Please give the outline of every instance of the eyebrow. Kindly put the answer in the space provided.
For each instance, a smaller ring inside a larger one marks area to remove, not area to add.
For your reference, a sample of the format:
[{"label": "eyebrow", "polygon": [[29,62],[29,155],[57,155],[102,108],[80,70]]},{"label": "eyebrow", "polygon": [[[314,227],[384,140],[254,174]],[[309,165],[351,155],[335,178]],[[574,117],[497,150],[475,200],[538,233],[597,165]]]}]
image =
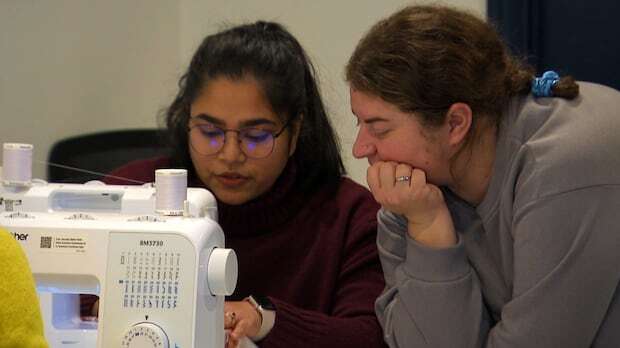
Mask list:
[{"label": "eyebrow", "polygon": [[[244,128],[257,126],[262,125],[272,125],[276,126],[277,124],[273,121],[269,119],[261,118],[256,118],[254,119],[247,120],[240,123],[240,128]],[[207,114],[203,113],[197,115],[191,116],[190,119],[199,119],[208,122],[212,123],[218,126],[225,126],[225,122],[222,120]]]},{"label": "eyebrow", "polygon": [[374,116],[364,120],[362,120],[354,113],[355,116],[358,122],[362,122],[366,124],[371,124],[379,122],[389,122],[389,120],[379,116]]},{"label": "eyebrow", "polygon": [[368,117],[370,118],[364,120],[360,120],[360,118],[355,111],[351,107],[351,112],[356,118],[358,123],[362,123],[361,122],[368,124],[371,124],[379,122],[389,122],[390,120],[380,116],[376,116]]},{"label": "eyebrow", "polygon": [[380,122],[388,122],[390,121],[386,119],[381,117],[372,117],[365,120],[364,119],[364,123],[370,124]]}]

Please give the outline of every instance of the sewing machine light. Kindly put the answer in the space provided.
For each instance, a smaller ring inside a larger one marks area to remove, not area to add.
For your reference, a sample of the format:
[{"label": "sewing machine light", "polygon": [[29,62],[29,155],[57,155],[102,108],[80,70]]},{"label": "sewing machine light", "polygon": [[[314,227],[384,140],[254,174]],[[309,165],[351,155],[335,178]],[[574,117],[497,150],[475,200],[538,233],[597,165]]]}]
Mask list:
[{"label": "sewing machine light", "polygon": [[3,184],[9,186],[29,186],[32,178],[32,159],[33,145],[29,144],[15,143],[3,143]]}]

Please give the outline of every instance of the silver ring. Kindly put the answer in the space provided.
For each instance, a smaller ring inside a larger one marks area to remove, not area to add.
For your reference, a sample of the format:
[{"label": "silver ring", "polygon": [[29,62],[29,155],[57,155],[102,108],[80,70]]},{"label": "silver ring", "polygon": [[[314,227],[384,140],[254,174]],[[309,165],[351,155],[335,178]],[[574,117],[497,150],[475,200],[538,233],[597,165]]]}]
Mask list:
[{"label": "silver ring", "polygon": [[233,310],[232,312],[226,312],[225,314],[225,318],[229,318],[231,325],[235,326],[234,325],[236,321],[236,314]]},{"label": "silver ring", "polygon": [[396,177],[395,181],[398,182],[403,182],[410,181],[411,177],[412,176],[400,176]]}]

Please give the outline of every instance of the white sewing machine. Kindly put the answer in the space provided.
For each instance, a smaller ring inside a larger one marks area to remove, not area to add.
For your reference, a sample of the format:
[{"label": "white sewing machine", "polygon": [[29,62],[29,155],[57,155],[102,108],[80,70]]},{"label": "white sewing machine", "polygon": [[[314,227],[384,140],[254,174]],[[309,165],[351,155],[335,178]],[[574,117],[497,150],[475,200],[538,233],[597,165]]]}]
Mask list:
[{"label": "white sewing machine", "polygon": [[[28,144],[4,144],[4,161],[3,176],[0,186],[0,225],[12,232],[26,252],[40,296],[46,336],[52,348],[67,347],[161,347],[166,348],[223,347],[225,339],[223,310],[224,296],[233,293],[237,278],[237,260],[233,251],[224,247],[224,234],[217,223],[216,202],[211,193],[204,189],[188,188],[178,185],[183,179],[183,172],[176,170],[158,171],[156,186],[118,186],[98,184],[51,184],[30,179],[28,160],[22,158],[28,151]],[[98,324],[80,320],[78,298],[77,294],[95,294],[99,296]]]}]

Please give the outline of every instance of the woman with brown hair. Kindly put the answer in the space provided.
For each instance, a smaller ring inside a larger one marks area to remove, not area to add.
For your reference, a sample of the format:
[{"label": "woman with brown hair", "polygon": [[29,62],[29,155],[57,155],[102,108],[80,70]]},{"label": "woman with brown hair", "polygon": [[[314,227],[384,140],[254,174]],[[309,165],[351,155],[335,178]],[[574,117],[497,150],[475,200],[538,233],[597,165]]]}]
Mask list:
[{"label": "woman with brown hair", "polygon": [[617,290],[620,279],[620,234],[618,212],[620,205],[620,92],[603,86],[559,77],[552,71],[536,79],[532,69],[510,55],[494,28],[471,14],[445,7],[415,6],[405,8],[378,23],[360,40],[345,71],[351,88],[351,108],[358,120],[359,130],[352,154],[369,160],[368,183],[376,200],[383,206],[378,216],[378,245],[387,287],[375,304],[386,342],[392,347],[620,347],[620,307]]}]

